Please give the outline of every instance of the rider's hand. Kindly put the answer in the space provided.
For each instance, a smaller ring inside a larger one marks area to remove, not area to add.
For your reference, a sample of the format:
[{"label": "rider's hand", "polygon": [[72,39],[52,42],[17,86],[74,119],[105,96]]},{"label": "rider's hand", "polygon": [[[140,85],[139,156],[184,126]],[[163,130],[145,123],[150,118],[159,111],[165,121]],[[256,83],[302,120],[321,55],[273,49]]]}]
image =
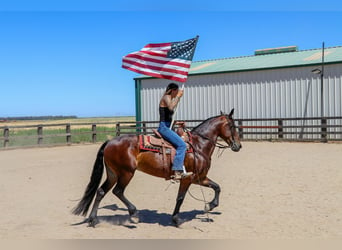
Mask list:
[{"label": "rider's hand", "polygon": [[179,97],[179,98],[183,96],[183,94],[184,90],[180,89],[179,91],[178,89],[177,97]]}]

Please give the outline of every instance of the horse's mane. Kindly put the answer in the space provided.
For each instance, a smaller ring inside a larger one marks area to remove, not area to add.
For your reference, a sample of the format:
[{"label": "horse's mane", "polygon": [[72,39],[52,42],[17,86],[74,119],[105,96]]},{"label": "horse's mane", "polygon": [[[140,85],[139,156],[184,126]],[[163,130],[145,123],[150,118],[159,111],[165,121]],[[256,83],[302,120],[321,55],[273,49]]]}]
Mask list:
[{"label": "horse's mane", "polygon": [[222,115],[216,115],[218,116],[211,117],[207,119],[192,129],[191,132],[194,133],[194,132],[197,133],[202,134],[200,133],[204,132],[203,130],[207,128],[209,123],[213,120],[221,116]]}]

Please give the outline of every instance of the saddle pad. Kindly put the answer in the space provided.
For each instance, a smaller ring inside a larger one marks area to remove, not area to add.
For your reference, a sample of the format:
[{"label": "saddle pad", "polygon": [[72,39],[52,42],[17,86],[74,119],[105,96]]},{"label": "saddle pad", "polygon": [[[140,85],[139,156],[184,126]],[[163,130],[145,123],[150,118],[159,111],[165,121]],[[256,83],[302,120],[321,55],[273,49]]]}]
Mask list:
[{"label": "saddle pad", "polygon": [[[171,150],[175,150],[175,148],[170,143],[165,140],[160,138],[156,138],[155,136],[143,135],[139,135],[139,146],[141,150],[152,151],[162,153],[163,151],[163,146],[165,149],[167,154],[171,154]],[[187,147],[187,153],[192,152],[193,152],[193,150],[188,143],[186,143]]]}]

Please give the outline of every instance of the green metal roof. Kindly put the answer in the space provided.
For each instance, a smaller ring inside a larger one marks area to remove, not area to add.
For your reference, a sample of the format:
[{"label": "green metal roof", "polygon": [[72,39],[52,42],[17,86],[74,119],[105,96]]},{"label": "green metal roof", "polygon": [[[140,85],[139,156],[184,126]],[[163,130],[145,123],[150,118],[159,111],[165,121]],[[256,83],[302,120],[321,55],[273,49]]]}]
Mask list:
[{"label": "green metal roof", "polygon": [[[205,74],[245,71],[280,68],[294,67],[314,65],[319,65],[322,61],[322,48],[318,49],[306,50],[299,51],[268,54],[227,58],[202,61],[193,61],[188,75]],[[324,48],[324,64],[338,63],[342,63],[342,46]],[[146,78],[152,78],[150,77],[142,76],[137,79]]]},{"label": "green metal roof", "polygon": [[[214,73],[240,71],[253,70],[277,68],[288,67],[294,67],[310,65],[321,64],[322,60],[322,49],[315,49],[311,50],[307,50],[292,52],[270,54],[241,57],[213,60],[193,62],[189,72],[190,75],[195,74]],[[331,63],[342,63],[342,47],[324,48],[324,61],[326,64]]]}]

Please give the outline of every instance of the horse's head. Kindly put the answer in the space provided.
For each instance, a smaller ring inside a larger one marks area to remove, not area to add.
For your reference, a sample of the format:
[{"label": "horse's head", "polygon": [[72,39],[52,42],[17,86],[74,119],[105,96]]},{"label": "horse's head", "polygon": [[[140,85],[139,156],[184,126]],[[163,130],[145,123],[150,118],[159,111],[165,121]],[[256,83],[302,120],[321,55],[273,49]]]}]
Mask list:
[{"label": "horse's head", "polygon": [[234,110],[233,108],[229,114],[224,114],[221,110],[221,118],[223,121],[221,128],[219,132],[219,137],[220,137],[229,145],[232,150],[232,151],[237,152],[241,149],[242,146],[240,142],[240,138],[235,125],[234,119],[233,118]]}]

